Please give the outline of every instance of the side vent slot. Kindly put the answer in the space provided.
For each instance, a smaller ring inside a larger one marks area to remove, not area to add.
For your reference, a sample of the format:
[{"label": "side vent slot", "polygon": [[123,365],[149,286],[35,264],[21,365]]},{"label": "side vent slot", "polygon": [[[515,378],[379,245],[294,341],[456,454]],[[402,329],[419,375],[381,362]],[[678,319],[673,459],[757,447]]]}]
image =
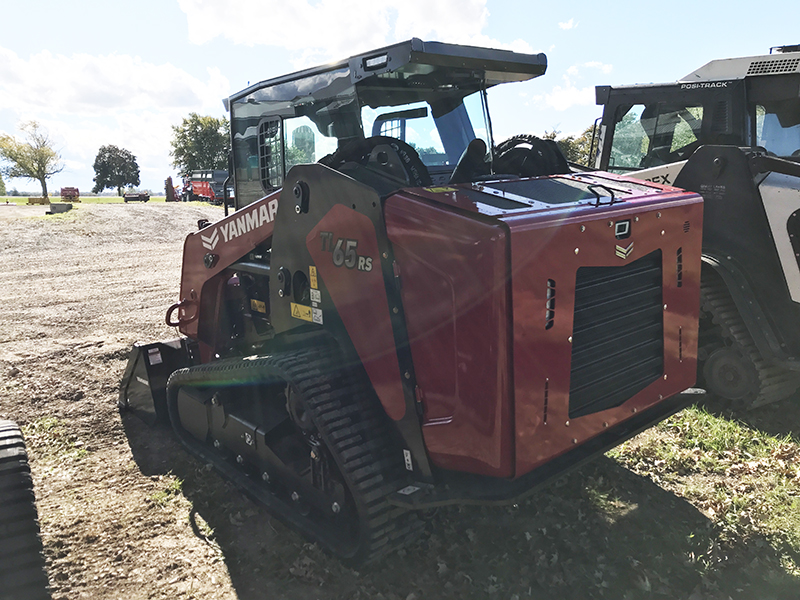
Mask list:
[{"label": "side vent slot", "polygon": [[679,362],[682,362],[683,356],[682,352],[683,348],[682,337],[682,328],[683,327],[679,326],[679,340],[678,338],[679,344]]},{"label": "side vent slot", "polygon": [[676,263],[677,279],[677,286],[678,288],[682,287],[682,278],[683,272],[682,274],[683,267],[682,252],[682,248],[678,248],[677,253]]},{"label": "side vent slot", "polygon": [[723,100],[716,103],[711,125],[711,132],[714,134],[728,134],[732,132],[731,123],[731,104],[727,101]]},{"label": "side vent slot", "polygon": [[549,378],[545,380],[544,395],[543,419],[543,423],[546,425],[547,423],[548,411],[549,389]]},{"label": "side vent slot", "polygon": [[545,329],[548,330],[552,328],[554,324],[555,312],[555,288],[556,282],[552,279],[547,279],[546,302],[546,310]]}]

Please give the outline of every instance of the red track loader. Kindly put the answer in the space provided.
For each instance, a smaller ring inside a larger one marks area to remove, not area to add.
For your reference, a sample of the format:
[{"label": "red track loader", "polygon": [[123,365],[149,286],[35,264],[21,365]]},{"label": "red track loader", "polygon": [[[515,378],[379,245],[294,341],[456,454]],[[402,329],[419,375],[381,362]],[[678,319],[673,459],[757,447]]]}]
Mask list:
[{"label": "red track loader", "polygon": [[296,529],[351,564],[374,560],[403,545],[421,529],[418,510],[451,503],[510,503],[547,480],[604,451],[680,409],[697,396],[683,392],[696,382],[703,199],[694,193],[605,173],[572,174],[554,143],[524,135],[493,145],[486,90],[498,84],[526,80],[545,73],[545,56],[414,40],[258,84],[230,97],[236,211],[215,223],[205,223],[185,240],[180,299],[167,313],[167,322],[181,330],[180,340],[135,345],[121,387],[120,404],[149,421],[168,420],[183,444]]}]

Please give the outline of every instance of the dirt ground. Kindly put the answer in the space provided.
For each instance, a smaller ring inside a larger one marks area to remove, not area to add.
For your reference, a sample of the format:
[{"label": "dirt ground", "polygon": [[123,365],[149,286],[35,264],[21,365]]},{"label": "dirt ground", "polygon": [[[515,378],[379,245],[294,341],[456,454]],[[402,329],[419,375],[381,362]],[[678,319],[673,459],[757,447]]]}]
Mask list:
[{"label": "dirt ground", "polygon": [[[348,569],[293,532],[186,453],[166,429],[152,429],[116,408],[119,383],[132,342],[172,339],[177,333],[163,323],[166,308],[176,300],[183,238],[201,218],[219,219],[222,209],[195,204],[81,205],[63,215],[44,217],[44,207],[0,207],[0,416],[23,424],[28,440],[50,581],[54,599],[170,598],[221,599],[358,599],[413,600],[447,598],[485,598],[509,600],[528,598],[665,598],[695,600],[706,598],[798,598],[799,582],[783,565],[779,551],[757,535],[730,537],[686,498],[681,482],[662,482],[630,471],[606,456],[510,507],[452,507],[427,514],[427,529],[419,543],[360,573]],[[778,407],[766,412],[764,423],[778,430],[798,419],[797,408]]]}]

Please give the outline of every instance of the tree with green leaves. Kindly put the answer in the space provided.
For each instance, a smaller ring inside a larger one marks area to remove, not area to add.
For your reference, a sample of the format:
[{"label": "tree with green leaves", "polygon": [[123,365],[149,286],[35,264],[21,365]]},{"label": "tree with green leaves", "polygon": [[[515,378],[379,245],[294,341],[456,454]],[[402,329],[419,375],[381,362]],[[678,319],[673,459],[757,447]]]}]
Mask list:
[{"label": "tree with green leaves", "polygon": [[[592,155],[592,140],[594,125],[590,125],[578,136],[571,135],[561,138],[556,137],[561,133],[556,130],[544,133],[543,138],[546,139],[555,140],[557,144],[565,156],[567,161],[581,165],[588,166]],[[595,137],[595,146],[598,140]]]},{"label": "tree with green leaves", "polygon": [[191,113],[188,117],[184,118],[180,125],[172,127],[173,137],[170,143],[172,148],[170,153],[173,158],[173,165],[183,177],[187,177],[195,170],[227,169],[227,157],[230,144],[230,125],[228,119],[224,116],[220,119],[209,116],[201,116],[196,113]]},{"label": "tree with green leaves", "polygon": [[0,175],[0,196],[5,196],[6,194],[6,189],[4,181],[1,174]]},{"label": "tree with green leaves", "polygon": [[95,159],[93,167],[95,172],[93,193],[98,193],[108,188],[117,188],[118,195],[122,196],[124,186],[138,186],[140,182],[140,173],[136,158],[130,151],[113,145],[105,145],[100,148]]},{"label": "tree with green leaves", "polygon": [[29,121],[21,124],[20,129],[25,134],[25,140],[19,140],[7,134],[0,134],[0,157],[8,164],[0,169],[0,172],[10,178],[24,178],[38,181],[42,188],[42,197],[48,198],[47,179],[65,169],[60,154],[54,149],[53,144],[46,131],[35,121]]}]

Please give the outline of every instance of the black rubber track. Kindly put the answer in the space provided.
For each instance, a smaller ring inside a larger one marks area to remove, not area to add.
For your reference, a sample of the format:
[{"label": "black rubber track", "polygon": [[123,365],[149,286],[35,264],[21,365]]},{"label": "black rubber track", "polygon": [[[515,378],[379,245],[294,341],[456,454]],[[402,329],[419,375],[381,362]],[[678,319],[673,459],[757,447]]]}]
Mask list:
[{"label": "black rubber track", "polygon": [[[792,395],[800,386],[800,373],[786,369],[774,361],[765,358],[760,354],[752,337],[744,323],[728,290],[721,277],[710,268],[704,267],[702,272],[701,287],[701,306],[700,355],[704,359],[711,355],[715,349],[724,345],[734,350],[749,368],[756,372],[751,388],[741,401],[750,409],[782,400]],[[703,359],[699,365],[699,374],[702,375]]]},{"label": "black rubber track", "polygon": [[48,584],[32,481],[22,434],[16,424],[10,421],[0,420],[0,600],[32,600],[49,599]]},{"label": "black rubber track", "polygon": [[358,516],[358,541],[346,541],[315,519],[313,510],[308,516],[301,515],[296,505],[277,495],[259,479],[250,476],[208,445],[200,443],[179,426],[174,427],[179,438],[190,451],[216,468],[286,523],[348,564],[356,566],[375,562],[415,539],[424,525],[415,512],[389,505],[387,497],[405,485],[401,448],[394,442],[387,418],[370,385],[360,376],[337,369],[330,349],[308,349],[265,356],[229,359],[176,371],[168,381],[169,409],[172,424],[178,423],[177,392],[183,386],[223,388],[227,384],[289,382],[300,394],[322,439],[333,457],[354,501]]}]

